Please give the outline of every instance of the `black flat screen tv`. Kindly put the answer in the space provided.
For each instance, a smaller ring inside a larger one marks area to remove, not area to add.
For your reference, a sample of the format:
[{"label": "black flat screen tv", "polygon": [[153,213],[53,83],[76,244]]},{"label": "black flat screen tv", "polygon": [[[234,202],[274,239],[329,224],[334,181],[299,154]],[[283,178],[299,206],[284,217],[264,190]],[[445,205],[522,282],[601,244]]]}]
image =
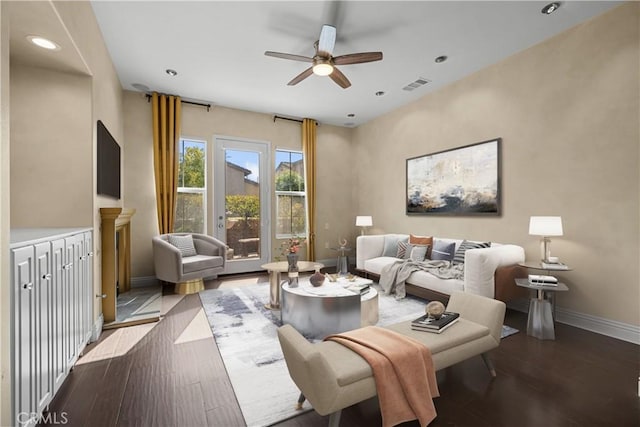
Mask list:
[{"label": "black flat screen tv", "polygon": [[102,122],[98,119],[97,124],[97,194],[120,199],[121,173],[120,146],[112,136]]}]

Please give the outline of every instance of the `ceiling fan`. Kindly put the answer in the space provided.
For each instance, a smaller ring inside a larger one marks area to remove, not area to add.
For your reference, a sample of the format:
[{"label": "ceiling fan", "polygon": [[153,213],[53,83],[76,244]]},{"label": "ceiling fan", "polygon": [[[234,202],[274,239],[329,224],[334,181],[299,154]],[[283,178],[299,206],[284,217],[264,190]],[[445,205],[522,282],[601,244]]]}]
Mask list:
[{"label": "ceiling fan", "polygon": [[316,53],[312,58],[300,55],[268,51],[264,55],[273,57],[310,63],[314,64],[292,79],[287,85],[295,85],[313,74],[321,76],[328,76],[336,83],[340,86],[345,89],[351,86],[350,82],[347,78],[335,65],[347,65],[378,61],[383,59],[383,52],[365,52],[342,55],[335,57],[332,54],[336,39],[336,27],[329,25],[323,25],[320,35],[319,40],[314,43]]}]

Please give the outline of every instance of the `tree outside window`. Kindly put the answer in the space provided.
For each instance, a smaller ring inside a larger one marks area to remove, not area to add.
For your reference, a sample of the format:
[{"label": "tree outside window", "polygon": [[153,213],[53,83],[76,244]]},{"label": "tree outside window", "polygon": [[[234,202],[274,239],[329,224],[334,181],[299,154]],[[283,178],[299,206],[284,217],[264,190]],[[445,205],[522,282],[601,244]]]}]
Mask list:
[{"label": "tree outside window", "polygon": [[206,171],[205,164],[206,142],[197,140],[181,139],[178,148],[178,191],[174,232],[206,233],[206,205],[205,201],[206,187]]},{"label": "tree outside window", "polygon": [[275,186],[277,218],[276,221],[276,238],[285,238],[293,236],[306,236],[307,231],[306,224],[306,199],[304,175],[304,163],[303,154],[299,152],[280,150],[276,150]]}]

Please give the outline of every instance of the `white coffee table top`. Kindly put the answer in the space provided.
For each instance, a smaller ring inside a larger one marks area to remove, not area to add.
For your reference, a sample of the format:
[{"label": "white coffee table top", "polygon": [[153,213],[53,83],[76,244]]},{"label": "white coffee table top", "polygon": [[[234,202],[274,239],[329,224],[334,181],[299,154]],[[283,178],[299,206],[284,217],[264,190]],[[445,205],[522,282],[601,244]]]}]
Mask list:
[{"label": "white coffee table top", "polygon": [[[310,283],[308,277],[299,278],[299,283],[298,287],[292,288],[286,282],[283,286],[283,290],[294,294],[315,297],[333,297],[350,296],[355,295],[353,291],[346,289],[349,285],[372,285],[372,280],[358,277],[351,281],[344,277],[338,278],[336,282],[330,282],[327,278],[321,286],[315,287]],[[370,287],[368,292],[362,294],[361,299],[365,301],[376,296],[377,292],[375,288]]]}]

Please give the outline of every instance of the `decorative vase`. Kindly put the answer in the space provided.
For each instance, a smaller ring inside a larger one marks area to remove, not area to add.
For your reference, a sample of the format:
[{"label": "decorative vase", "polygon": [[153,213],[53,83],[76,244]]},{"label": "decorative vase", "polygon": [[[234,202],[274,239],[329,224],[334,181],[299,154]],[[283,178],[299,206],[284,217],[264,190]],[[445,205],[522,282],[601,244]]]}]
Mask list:
[{"label": "decorative vase", "polygon": [[320,268],[316,267],[315,273],[309,278],[309,280],[312,285],[312,286],[317,287],[323,285],[325,279],[325,275],[320,272]]},{"label": "decorative vase", "polygon": [[299,272],[297,264],[298,258],[299,258],[297,253],[287,253],[288,271],[288,281],[289,287],[294,288],[298,286],[298,280]]}]

